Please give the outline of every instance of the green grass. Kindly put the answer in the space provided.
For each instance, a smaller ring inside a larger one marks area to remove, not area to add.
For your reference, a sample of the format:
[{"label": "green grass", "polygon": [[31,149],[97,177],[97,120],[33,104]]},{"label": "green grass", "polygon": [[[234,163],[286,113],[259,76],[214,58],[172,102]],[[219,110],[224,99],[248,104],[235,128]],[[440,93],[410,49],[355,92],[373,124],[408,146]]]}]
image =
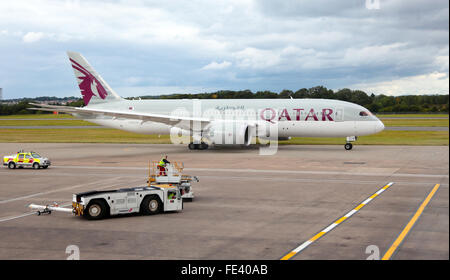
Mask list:
[{"label": "green grass", "polygon": [[[387,130],[374,135],[357,137],[359,138],[354,144],[361,145],[419,145],[440,146],[442,145],[449,146],[449,133],[446,131],[392,131]],[[315,144],[324,145],[345,144],[345,138],[299,138],[295,137],[287,141],[280,141],[280,144]]]},{"label": "green grass", "polygon": [[383,122],[385,126],[393,126],[406,127],[410,126],[411,127],[448,127],[449,125],[449,120],[447,119],[385,119],[381,121]]},{"label": "green grass", "polygon": [[[87,128],[85,129],[0,129],[0,142],[25,143],[135,143],[158,144],[171,144],[169,135],[146,135],[133,133],[112,129],[91,129]],[[356,144],[359,145],[449,145],[449,133],[446,131],[386,131],[374,135],[359,137]],[[307,144],[330,145],[341,145],[345,144],[345,138],[294,138],[287,141],[280,141],[280,145],[303,145]]]},{"label": "green grass", "polygon": [[170,143],[170,139],[168,135],[158,137],[158,135],[147,135],[139,134],[113,129],[107,129],[88,128],[84,129],[0,129],[0,142],[11,143],[153,143],[157,144],[161,143]]},{"label": "green grass", "polygon": [[22,115],[12,115],[0,116],[0,119],[46,119],[69,119],[74,118],[72,115],[68,114],[56,114],[58,115],[52,114],[26,114]]},{"label": "green grass", "polygon": [[20,120],[4,119],[0,119],[0,126],[31,126],[29,127],[36,126],[95,126],[98,124],[94,124],[86,121],[75,119],[68,119],[64,118],[60,120],[51,119],[45,120],[35,120],[31,119],[27,120]]},{"label": "green grass", "polygon": [[405,118],[409,117],[414,118],[414,117],[427,118],[440,118],[444,117],[448,118],[449,116],[449,114],[377,114],[375,115],[379,118],[392,118],[399,117]]}]

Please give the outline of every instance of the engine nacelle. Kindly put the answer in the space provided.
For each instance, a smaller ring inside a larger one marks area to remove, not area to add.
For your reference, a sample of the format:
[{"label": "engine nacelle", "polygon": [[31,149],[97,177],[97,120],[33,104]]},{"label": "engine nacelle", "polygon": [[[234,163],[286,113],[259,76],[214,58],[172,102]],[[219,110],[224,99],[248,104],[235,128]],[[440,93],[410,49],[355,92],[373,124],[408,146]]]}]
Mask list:
[{"label": "engine nacelle", "polygon": [[248,146],[251,144],[252,140],[256,133],[255,125],[243,122],[225,121],[214,121],[204,129],[203,133],[203,137],[207,138],[212,144],[219,145],[243,145]]}]

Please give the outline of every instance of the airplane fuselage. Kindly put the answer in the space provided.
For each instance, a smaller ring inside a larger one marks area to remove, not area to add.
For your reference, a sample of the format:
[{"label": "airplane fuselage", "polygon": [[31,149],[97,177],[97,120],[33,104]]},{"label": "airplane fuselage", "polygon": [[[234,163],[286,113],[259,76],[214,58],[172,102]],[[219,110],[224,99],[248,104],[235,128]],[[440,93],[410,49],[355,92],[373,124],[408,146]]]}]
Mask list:
[{"label": "airplane fuselage", "polygon": [[[228,119],[252,122],[266,122],[278,126],[278,137],[335,137],[362,136],[377,133],[384,129],[383,123],[366,109],[356,104],[337,100],[321,99],[211,99],[189,100],[181,99],[173,100],[126,100],[96,104],[90,104],[90,108],[111,110],[127,112],[146,113],[150,112],[155,114],[168,115],[183,113],[192,116],[201,117],[213,115],[222,120]],[[164,135],[170,133],[171,126],[166,124],[148,121],[144,122],[135,119],[121,118],[115,118],[108,116],[95,116],[78,114],[79,117],[91,122],[108,127],[144,134],[159,134]]]}]

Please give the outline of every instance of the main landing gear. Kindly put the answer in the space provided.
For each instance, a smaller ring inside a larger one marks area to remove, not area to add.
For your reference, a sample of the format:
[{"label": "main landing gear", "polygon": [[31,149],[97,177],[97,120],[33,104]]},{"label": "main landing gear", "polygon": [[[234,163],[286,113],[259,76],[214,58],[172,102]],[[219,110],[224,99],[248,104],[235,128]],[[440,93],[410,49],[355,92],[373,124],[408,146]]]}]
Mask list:
[{"label": "main landing gear", "polygon": [[188,146],[189,149],[192,150],[203,150],[208,149],[209,145],[207,143],[203,142],[199,143],[195,143],[191,142]]},{"label": "main landing gear", "polygon": [[201,140],[203,140],[202,133],[201,131],[193,131],[193,142],[191,142],[188,146],[189,149],[192,150],[203,150],[208,149],[209,145],[206,143]]},{"label": "main landing gear", "polygon": [[346,140],[347,142],[344,146],[345,150],[351,150],[353,146],[351,142],[353,142],[357,140],[357,137],[355,136],[349,136],[351,137],[347,137]]}]

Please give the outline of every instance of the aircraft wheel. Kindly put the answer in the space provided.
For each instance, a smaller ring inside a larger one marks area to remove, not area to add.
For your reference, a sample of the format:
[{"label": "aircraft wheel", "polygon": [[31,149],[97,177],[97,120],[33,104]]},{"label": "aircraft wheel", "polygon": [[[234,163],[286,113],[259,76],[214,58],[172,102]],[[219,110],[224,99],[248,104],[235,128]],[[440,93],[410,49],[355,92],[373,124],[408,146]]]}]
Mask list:
[{"label": "aircraft wheel", "polygon": [[201,150],[208,149],[208,147],[209,147],[207,143],[201,142],[203,143],[198,144],[190,143],[188,146],[189,149],[192,150]]},{"label": "aircraft wheel", "polygon": [[346,143],[344,147],[345,147],[346,150],[351,150],[353,146],[351,143]]}]

